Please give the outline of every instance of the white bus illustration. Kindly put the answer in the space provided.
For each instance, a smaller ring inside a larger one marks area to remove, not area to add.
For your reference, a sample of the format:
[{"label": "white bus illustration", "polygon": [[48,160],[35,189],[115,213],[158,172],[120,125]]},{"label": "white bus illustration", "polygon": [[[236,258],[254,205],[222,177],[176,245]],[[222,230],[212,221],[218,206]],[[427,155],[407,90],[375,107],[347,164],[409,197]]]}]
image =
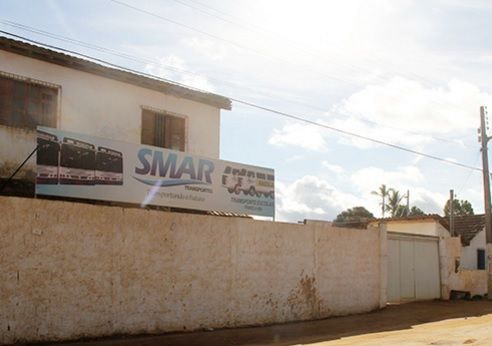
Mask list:
[{"label": "white bus illustration", "polygon": [[95,185],[95,156],[96,154],[94,145],[73,138],[65,137],[61,146],[60,159],[59,180],[60,184],[91,185]]},{"label": "white bus illustration", "polygon": [[96,184],[115,185],[123,185],[123,156],[121,152],[109,148],[103,147],[98,147],[96,155],[95,172],[95,176]]},{"label": "white bus illustration", "polygon": [[38,149],[36,154],[37,158],[37,167],[36,184],[58,184],[59,174],[59,163],[60,145],[57,136],[42,131],[38,131],[37,138]]},{"label": "white bus illustration", "polygon": [[262,196],[274,198],[274,175],[248,170],[244,168],[234,168],[230,166],[226,166],[222,178],[222,186],[226,188],[228,192],[238,194],[241,192],[246,195],[261,197]]}]

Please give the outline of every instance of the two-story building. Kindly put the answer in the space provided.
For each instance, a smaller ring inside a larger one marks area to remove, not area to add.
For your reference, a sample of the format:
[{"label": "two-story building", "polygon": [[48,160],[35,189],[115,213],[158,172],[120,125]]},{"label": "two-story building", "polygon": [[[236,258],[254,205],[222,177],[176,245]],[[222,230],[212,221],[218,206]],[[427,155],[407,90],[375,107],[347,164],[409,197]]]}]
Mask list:
[{"label": "two-story building", "polygon": [[[31,152],[35,146],[35,130],[38,125],[137,144],[145,144],[182,151],[215,159],[219,159],[220,133],[220,111],[231,109],[231,101],[223,96],[196,90],[149,76],[60,51],[0,36],[0,158],[0,178],[3,183]],[[10,194],[33,195],[36,163],[32,157],[3,192]]]}]

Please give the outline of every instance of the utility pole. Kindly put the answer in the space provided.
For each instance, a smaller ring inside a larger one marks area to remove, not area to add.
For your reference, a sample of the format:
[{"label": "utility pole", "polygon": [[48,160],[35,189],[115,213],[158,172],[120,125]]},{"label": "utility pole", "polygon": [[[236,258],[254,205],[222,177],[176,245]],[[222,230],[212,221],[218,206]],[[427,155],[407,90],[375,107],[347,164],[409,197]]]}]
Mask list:
[{"label": "utility pole", "polygon": [[449,207],[449,214],[450,232],[451,236],[453,237],[455,236],[454,223],[454,190],[452,189],[450,190]]},{"label": "utility pole", "polygon": [[487,136],[485,116],[486,112],[486,107],[482,106],[480,108],[480,118],[481,122],[480,133],[481,146],[483,170],[484,198],[485,220],[486,239],[487,247],[488,282],[488,299],[492,300],[492,224],[491,204],[490,185],[490,178],[488,162],[488,153],[487,146],[488,142],[492,137]]},{"label": "utility pole", "polygon": [[407,190],[406,199],[407,201],[406,206],[407,216],[411,215],[410,214],[410,201],[409,190]]}]

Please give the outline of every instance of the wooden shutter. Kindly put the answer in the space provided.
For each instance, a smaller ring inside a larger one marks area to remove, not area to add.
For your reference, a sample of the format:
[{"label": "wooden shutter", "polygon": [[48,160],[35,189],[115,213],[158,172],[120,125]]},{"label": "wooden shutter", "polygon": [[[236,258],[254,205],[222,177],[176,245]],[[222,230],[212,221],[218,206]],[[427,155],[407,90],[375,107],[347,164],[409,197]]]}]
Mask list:
[{"label": "wooden shutter", "polygon": [[166,117],[165,115],[156,113],[155,116],[154,138],[154,145],[165,148],[167,148],[166,143],[166,130],[167,126],[166,121]]},{"label": "wooden shutter", "polygon": [[185,119],[183,118],[162,114],[147,110],[142,110],[142,124],[141,143],[175,150],[184,151],[185,149]]},{"label": "wooden shutter", "polygon": [[185,119],[183,118],[172,116],[167,116],[167,125],[168,123],[166,134],[166,147],[174,150],[185,151]]},{"label": "wooden shutter", "polygon": [[11,124],[12,102],[12,85],[11,80],[6,78],[0,77],[0,124],[7,125]]},{"label": "wooden shutter", "polygon": [[57,90],[50,88],[45,88],[41,89],[40,100],[41,124],[51,127],[56,127],[57,109]]},{"label": "wooden shutter", "polygon": [[58,91],[57,89],[41,85],[4,77],[0,77],[0,123],[9,126],[28,128],[36,128],[37,125],[56,127],[57,101]]},{"label": "wooden shutter", "polygon": [[155,114],[152,112],[147,110],[143,110],[142,113],[142,121],[141,142],[142,144],[153,145],[154,145],[154,132]]}]

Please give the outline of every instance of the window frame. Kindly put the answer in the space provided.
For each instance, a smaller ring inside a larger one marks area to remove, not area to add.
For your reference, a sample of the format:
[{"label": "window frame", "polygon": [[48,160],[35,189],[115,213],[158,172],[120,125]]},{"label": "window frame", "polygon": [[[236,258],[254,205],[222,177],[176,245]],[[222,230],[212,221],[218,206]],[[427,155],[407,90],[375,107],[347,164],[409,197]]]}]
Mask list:
[{"label": "window frame", "polygon": [[[55,90],[57,99],[55,103],[56,107],[55,116],[55,128],[59,128],[61,121],[61,108],[62,104],[61,100],[62,96],[62,89],[61,85],[56,84],[49,82],[25,76],[12,73],[0,70],[0,77],[17,81],[28,84],[49,88]],[[17,128],[28,129],[32,128],[26,127],[21,127],[12,125],[0,124],[2,126],[7,126]],[[45,125],[37,125],[40,126],[47,126]]]},{"label": "window frame", "polygon": [[[184,145],[183,152],[188,152],[188,121],[189,117],[185,115],[165,110],[145,105],[140,105],[140,137],[141,135],[140,141],[142,145],[143,117],[143,112],[146,111],[154,113],[160,115],[178,118],[184,120],[184,134],[183,132],[184,140]],[[169,148],[161,147],[165,149],[174,150]]]},{"label": "window frame", "polygon": [[[477,270],[486,270],[487,264],[487,258],[485,249],[481,248],[477,248]],[[483,267],[482,269],[480,265],[481,263],[480,258],[480,254],[484,255],[483,256]]]}]

